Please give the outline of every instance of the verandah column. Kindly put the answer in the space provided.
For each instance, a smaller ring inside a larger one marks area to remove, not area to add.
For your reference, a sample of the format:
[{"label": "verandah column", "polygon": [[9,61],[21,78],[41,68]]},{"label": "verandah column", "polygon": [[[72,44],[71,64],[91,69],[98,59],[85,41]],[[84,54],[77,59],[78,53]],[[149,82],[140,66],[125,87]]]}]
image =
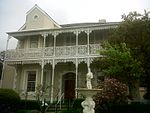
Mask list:
[{"label": "verandah column", "polygon": [[78,56],[78,36],[79,32],[77,31],[75,32],[74,32],[76,36],[76,56]]},{"label": "verandah column", "polygon": [[41,81],[40,83],[43,87],[43,72],[44,66],[44,62],[42,60],[41,69]]},{"label": "verandah column", "polygon": [[17,78],[18,73],[17,66],[15,66],[15,72],[13,84],[13,89],[16,90],[16,86]]},{"label": "verandah column", "polygon": [[54,47],[53,51],[54,51],[53,55],[55,58],[56,53],[55,55],[56,51],[56,36],[59,34],[55,32],[53,35],[54,37],[54,43],[53,41],[54,44],[53,49]]},{"label": "verandah column", "polygon": [[89,29],[87,32],[86,30],[87,36],[87,50],[88,54],[87,61],[88,59],[87,64],[87,68],[90,69],[90,63],[89,59],[90,51],[90,35],[91,31]]},{"label": "verandah column", "polygon": [[89,48],[90,50],[89,45],[89,37],[90,31],[88,31],[90,30],[86,31],[87,35],[87,49],[88,57],[90,53]]},{"label": "verandah column", "polygon": [[52,74],[51,87],[51,92],[50,103],[53,103],[53,99],[54,99],[53,95],[54,91],[54,80],[55,68],[55,62],[53,58],[52,70]]},{"label": "verandah column", "polygon": [[43,87],[43,77],[44,71],[43,73],[44,67],[44,61],[45,51],[45,47],[46,37],[49,35],[47,34],[42,34],[43,38],[43,46],[42,51],[43,49],[42,53],[42,57],[41,70],[41,79],[40,83]]},{"label": "verandah column", "polygon": [[[76,75],[75,85],[75,89],[79,88],[78,87],[78,59],[76,58]],[[79,35],[78,31],[75,32],[76,38],[76,56],[77,58],[78,54],[78,33]],[[75,93],[76,99],[78,97],[78,93],[76,89],[75,91]]]},{"label": "verandah column", "polygon": [[54,40],[53,44],[54,42],[53,49],[53,53],[54,51],[53,56],[52,70],[52,74],[51,87],[50,101],[50,103],[53,103],[54,98],[53,94],[54,96],[54,82],[55,68],[55,59],[54,61],[56,54],[56,38],[58,34],[59,33],[55,32],[52,34],[54,36]]},{"label": "verandah column", "polygon": [[[78,62],[76,57],[76,82],[75,89],[79,88],[78,87]],[[76,89],[75,92],[76,90],[75,94],[76,98],[78,97],[78,93]]]}]

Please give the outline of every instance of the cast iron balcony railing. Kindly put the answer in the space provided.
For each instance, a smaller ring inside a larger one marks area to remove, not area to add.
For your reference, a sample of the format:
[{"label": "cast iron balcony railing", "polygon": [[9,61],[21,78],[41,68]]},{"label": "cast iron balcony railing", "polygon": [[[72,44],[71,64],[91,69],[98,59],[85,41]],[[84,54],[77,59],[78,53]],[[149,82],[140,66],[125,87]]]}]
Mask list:
[{"label": "cast iron balcony railing", "polygon": [[[6,60],[18,60],[35,59],[46,58],[50,58],[57,57],[55,58],[64,57],[70,57],[87,56],[88,54],[88,49],[87,45],[80,45],[76,46],[56,46],[54,50],[54,47],[37,48],[20,49],[8,50],[6,53]],[[100,44],[90,44],[89,47],[89,55],[98,55],[99,53],[97,51],[102,48],[101,47]],[[76,50],[77,48],[77,52]],[[55,53],[55,55],[53,54]],[[54,51],[55,49],[55,52]]]}]

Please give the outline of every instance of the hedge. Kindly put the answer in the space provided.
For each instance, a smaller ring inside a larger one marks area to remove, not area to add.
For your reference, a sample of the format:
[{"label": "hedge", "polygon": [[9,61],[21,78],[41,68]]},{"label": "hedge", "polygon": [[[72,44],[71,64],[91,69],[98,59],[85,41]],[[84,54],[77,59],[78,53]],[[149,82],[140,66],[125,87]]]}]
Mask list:
[{"label": "hedge", "polygon": [[73,108],[78,109],[76,108],[81,109],[82,109],[81,103],[85,100],[83,99],[76,99],[73,104]]},{"label": "hedge", "polygon": [[134,102],[130,104],[125,103],[127,104],[123,103],[125,104],[109,104],[109,106],[107,106],[107,110],[100,110],[95,112],[98,113],[150,113],[150,103],[142,103],[138,102]]},{"label": "hedge", "polygon": [[21,100],[20,103],[20,108],[19,106],[20,109],[33,110],[40,110],[40,106],[38,102],[35,100]]},{"label": "hedge", "polygon": [[[96,112],[94,113],[150,113],[150,102],[145,103],[141,102],[133,102],[130,104],[126,103],[122,104],[112,104],[108,103],[107,110],[98,110],[100,111],[95,110]],[[82,109],[81,102],[85,100],[81,99],[77,99],[74,101],[73,108],[69,111],[64,111],[60,113],[82,113],[83,107]]]},{"label": "hedge", "polygon": [[137,103],[125,104],[112,105],[110,108],[110,109],[112,112],[113,113],[121,113],[119,112],[124,113],[150,113],[150,104],[140,103],[141,102]]},{"label": "hedge", "polygon": [[0,91],[0,109],[1,113],[8,113],[15,112],[18,108],[20,101],[20,99],[19,94],[14,91],[15,90],[9,89],[5,89],[1,88]]},{"label": "hedge", "polygon": [[41,113],[39,111],[35,110],[19,110],[15,113]]}]

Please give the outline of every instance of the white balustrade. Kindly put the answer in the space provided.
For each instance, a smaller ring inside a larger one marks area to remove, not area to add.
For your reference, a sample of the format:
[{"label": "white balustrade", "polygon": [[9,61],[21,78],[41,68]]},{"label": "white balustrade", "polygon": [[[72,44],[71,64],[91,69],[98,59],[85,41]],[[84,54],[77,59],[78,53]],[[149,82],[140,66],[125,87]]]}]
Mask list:
[{"label": "white balustrade", "polygon": [[30,49],[25,49],[24,55],[26,56],[24,57],[28,59],[29,58],[38,58],[42,57],[42,50],[44,49],[40,48],[28,48]]},{"label": "white balustrade", "polygon": [[6,53],[6,59],[22,59],[24,56],[24,50],[22,49],[23,50],[19,49],[14,49],[16,50],[8,50]]},{"label": "white balustrade", "polygon": [[90,54],[93,55],[98,55],[99,54],[98,50],[102,49],[101,48],[100,44],[90,44]]},{"label": "white balustrade", "polygon": [[16,60],[23,59],[40,58],[42,55],[42,48],[32,48],[28,49],[22,49],[8,50],[6,53],[6,59],[11,60],[15,59]]},{"label": "white balustrade", "polygon": [[[36,48],[22,49],[8,50],[6,53],[6,59],[9,60],[18,60],[33,59],[42,58],[43,56],[43,51],[44,53],[44,57],[53,57],[54,55],[54,48],[52,47],[45,47],[44,49],[42,48]],[[55,49],[55,57],[65,57],[63,56],[74,57],[76,54],[76,46],[57,46]],[[77,49],[78,51],[77,56],[87,55],[88,54],[87,45],[78,45]],[[101,48],[100,44],[90,44],[90,55],[97,55],[100,53],[96,52],[101,49]]]},{"label": "white balustrade", "polygon": [[55,52],[57,57],[62,56],[75,56],[76,52],[76,46],[59,46],[61,47],[56,47],[56,52]]},{"label": "white balustrade", "polygon": [[53,56],[54,52],[54,48],[52,47],[46,47],[44,51],[44,56],[47,57]]},{"label": "white balustrade", "polygon": [[88,49],[87,46],[88,45],[79,45],[78,48],[78,55],[87,55],[88,54],[88,50],[86,49]]}]

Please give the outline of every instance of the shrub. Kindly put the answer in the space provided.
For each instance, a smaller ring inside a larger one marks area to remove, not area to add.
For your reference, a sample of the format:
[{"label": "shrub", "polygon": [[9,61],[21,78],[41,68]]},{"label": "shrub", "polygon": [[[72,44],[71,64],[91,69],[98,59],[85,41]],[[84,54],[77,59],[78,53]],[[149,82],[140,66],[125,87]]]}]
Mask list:
[{"label": "shrub", "polygon": [[38,113],[40,112],[36,110],[32,110],[27,113]]},{"label": "shrub", "polygon": [[96,105],[96,110],[99,110],[97,111],[101,110],[102,113],[104,112],[104,113],[109,111],[109,108],[110,104],[119,103],[123,103],[127,101],[127,86],[116,79],[106,79],[106,80],[97,86],[97,88],[101,89],[102,88],[103,90],[97,93],[94,97],[94,98]]},{"label": "shrub", "polygon": [[[125,104],[114,104],[110,106],[111,112],[112,113],[150,113],[150,109],[148,108],[150,108],[150,104],[140,103],[141,102],[135,103],[136,102],[129,104],[125,103],[127,104],[123,103]],[[101,113],[100,110],[99,113]]]},{"label": "shrub", "polygon": [[15,113],[27,113],[31,110],[19,110]]},{"label": "shrub", "polygon": [[144,99],[150,100],[150,92],[148,92],[144,95]]},{"label": "shrub", "polygon": [[20,103],[20,109],[33,110],[40,110],[40,106],[38,102],[35,100],[21,100]]},{"label": "shrub", "polygon": [[39,113],[39,111],[35,110],[19,110],[15,113]]},{"label": "shrub", "polygon": [[73,109],[68,110],[60,111],[60,113],[83,113],[81,110],[72,108]]},{"label": "shrub", "polygon": [[81,103],[85,100],[83,99],[76,99],[73,104],[73,108],[78,109],[82,109]]},{"label": "shrub", "polygon": [[15,112],[18,108],[20,101],[20,99],[19,94],[14,91],[15,90],[9,89],[0,89],[0,109],[1,113],[8,113]]},{"label": "shrub", "polygon": [[61,111],[60,113],[84,113],[82,112],[83,110],[83,109],[81,105],[81,102],[85,100],[83,99],[76,99],[73,104],[72,108],[71,108],[68,110]]}]

